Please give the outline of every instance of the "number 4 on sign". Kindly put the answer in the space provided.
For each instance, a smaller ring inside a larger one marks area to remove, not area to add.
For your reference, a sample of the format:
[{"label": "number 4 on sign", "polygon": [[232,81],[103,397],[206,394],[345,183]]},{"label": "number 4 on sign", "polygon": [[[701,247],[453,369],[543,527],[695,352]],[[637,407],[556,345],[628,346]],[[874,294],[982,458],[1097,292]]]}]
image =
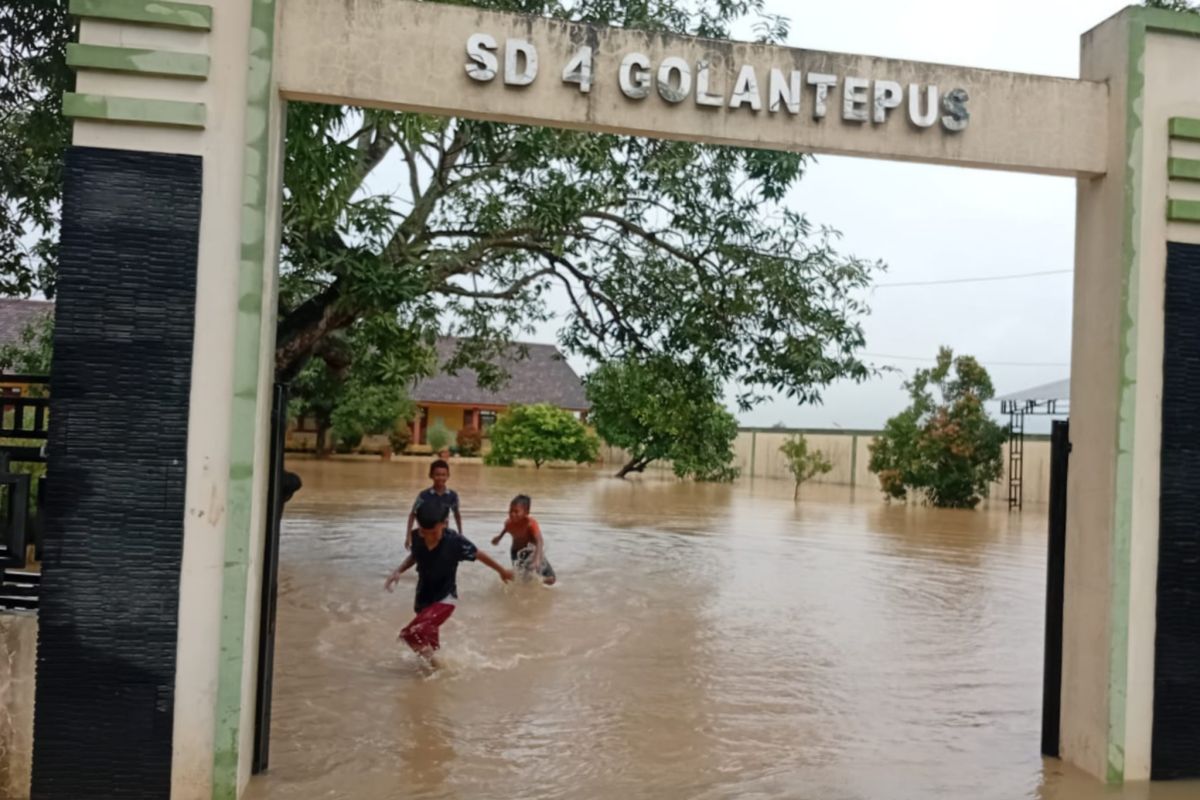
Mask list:
[{"label": "number 4 on sign", "polygon": [[589,93],[591,88],[593,71],[593,50],[590,45],[580,48],[564,68],[562,78],[565,83],[577,83],[582,93]]}]

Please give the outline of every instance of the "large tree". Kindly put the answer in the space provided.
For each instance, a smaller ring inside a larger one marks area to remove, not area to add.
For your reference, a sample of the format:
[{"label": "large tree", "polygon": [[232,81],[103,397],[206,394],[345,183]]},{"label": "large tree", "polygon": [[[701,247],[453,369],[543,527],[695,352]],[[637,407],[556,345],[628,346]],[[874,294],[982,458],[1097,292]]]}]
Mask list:
[{"label": "large tree", "polygon": [[632,472],[642,472],[655,460],[668,460],[677,476],[717,481],[732,480],[738,473],[733,466],[733,443],[737,435],[737,421],[721,403],[721,387],[700,369],[676,363],[664,358],[628,359],[608,361],[587,378],[587,393],[592,404],[590,418],[601,438],[611,445],[624,449],[630,457],[616,475],[623,478]]},{"label": "large tree", "polygon": [[360,321],[346,331],[340,331],[330,336],[324,349],[325,358],[311,359],[290,383],[290,406],[293,417],[309,417],[316,426],[316,450],[319,457],[328,453],[330,431],[341,442],[359,440],[365,435],[389,433],[411,420],[415,413],[415,405],[407,398],[409,376],[432,372],[432,360],[422,341],[411,339],[411,332],[382,317]]},{"label": "large tree", "polygon": [[[805,171],[806,156],[350,108],[293,104],[289,110],[280,325],[276,364],[286,379],[314,356],[325,357],[330,334],[370,317],[423,332],[451,329],[465,343],[449,367],[475,366],[486,383],[500,378],[487,362],[508,339],[548,315],[547,298],[555,295],[564,304],[562,338],[566,348],[602,363],[614,358],[662,355],[697,366],[712,379],[748,387],[739,399],[748,406],[769,390],[811,402],[831,379],[867,377],[868,369],[854,356],[862,341],[856,290],[867,285],[871,266],[836,253],[833,233],[817,227],[781,201]],[[735,22],[761,13],[761,0],[660,3],[533,3],[508,0],[479,5],[614,25],[723,37]],[[776,19],[759,29],[766,40],[784,35]]]},{"label": "large tree", "polygon": [[67,12],[68,0],[8,0],[0,6],[0,294],[23,296],[40,291],[52,296],[57,255],[57,231],[61,194],[63,158],[70,136],[70,125],[61,113],[62,94],[73,86],[73,77],[65,62],[66,45],[73,32],[73,24]]},{"label": "large tree", "polygon": [[[712,380],[743,385],[743,407],[772,390],[811,402],[831,379],[867,377],[868,370],[855,355],[862,343],[856,290],[867,285],[871,266],[836,252],[833,235],[782,203],[807,165],[807,156],[545,129],[421,115],[295,103],[288,109],[277,370],[283,380],[295,378],[314,355],[342,367],[338,337],[365,324],[385,342],[401,338],[428,351],[436,331],[461,334],[462,347],[448,367],[475,366],[485,384],[504,378],[490,362],[510,338],[546,317],[552,289],[567,307],[561,319],[563,345],[600,363],[616,357],[665,355],[700,367]],[[30,89],[3,96],[19,122],[11,140],[50,154],[36,163],[4,158],[45,179],[6,178],[6,201],[20,212],[15,227],[52,229],[66,128],[55,104],[69,77],[61,56],[70,32],[61,0],[6,5],[3,13],[9,40],[37,53]],[[666,0],[660,2],[484,0],[473,5],[615,26],[726,38],[735,25],[753,23],[762,41],[780,41],[787,33],[782,20],[764,15],[762,0]],[[9,243],[0,288],[14,293],[53,288],[51,248],[23,256]],[[370,54],[361,54],[361,68],[370,69]],[[405,355],[397,363],[428,363]]]},{"label": "large tree", "polygon": [[1151,8],[1155,8],[1196,13],[1200,10],[1196,3],[1189,0],[1145,0],[1144,5]]}]

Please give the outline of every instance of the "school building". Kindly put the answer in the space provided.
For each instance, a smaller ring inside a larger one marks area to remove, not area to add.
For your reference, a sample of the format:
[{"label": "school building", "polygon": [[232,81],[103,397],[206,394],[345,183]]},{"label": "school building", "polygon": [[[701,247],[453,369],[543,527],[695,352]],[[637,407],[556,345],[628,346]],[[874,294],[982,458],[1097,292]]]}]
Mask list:
[{"label": "school building", "polygon": [[[417,408],[415,416],[408,424],[411,436],[406,452],[416,454],[431,453],[427,437],[429,427],[440,421],[453,435],[462,429],[477,429],[483,434],[486,448],[487,430],[512,405],[550,404],[569,411],[585,420],[590,406],[581,380],[555,345],[516,342],[502,355],[491,359],[491,363],[509,376],[504,385],[494,390],[480,387],[477,370],[461,368],[452,374],[445,368],[454,356],[460,340],[453,337],[442,337],[435,344],[438,369],[435,374],[418,382],[410,391]],[[304,417],[295,421],[288,429],[285,446],[291,451],[310,451],[316,449],[318,434],[315,419]],[[387,435],[366,436],[356,450],[360,452],[390,452]]]},{"label": "school building", "polygon": [[[481,388],[476,370],[462,369],[452,374],[440,368],[436,374],[419,382],[411,393],[417,405],[417,414],[411,424],[412,442],[409,450],[428,453],[427,434],[429,427],[439,421],[452,432],[471,427],[484,433],[508,407],[515,405],[550,404],[577,414],[584,420],[590,407],[580,378],[554,344],[514,343],[509,351],[491,362],[510,376],[503,386],[494,390]],[[448,363],[456,351],[458,339],[444,336],[436,344],[439,368]]]}]

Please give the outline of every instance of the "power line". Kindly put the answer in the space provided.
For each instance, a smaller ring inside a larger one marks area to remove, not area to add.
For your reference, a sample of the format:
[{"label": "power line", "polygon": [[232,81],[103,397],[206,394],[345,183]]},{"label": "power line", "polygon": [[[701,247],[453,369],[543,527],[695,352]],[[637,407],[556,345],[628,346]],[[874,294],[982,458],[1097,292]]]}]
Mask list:
[{"label": "power line", "polygon": [[[1054,367],[1067,368],[1071,364],[1059,362],[1026,362],[1004,361],[990,361],[978,360],[981,365],[995,367]],[[864,357],[891,360],[936,363],[936,358],[901,355],[870,353],[862,353]]]},{"label": "power line", "polygon": [[887,288],[910,287],[955,284],[1004,281],[1073,273],[1071,269],[1063,269],[1005,275],[961,278],[875,284],[872,288]]}]

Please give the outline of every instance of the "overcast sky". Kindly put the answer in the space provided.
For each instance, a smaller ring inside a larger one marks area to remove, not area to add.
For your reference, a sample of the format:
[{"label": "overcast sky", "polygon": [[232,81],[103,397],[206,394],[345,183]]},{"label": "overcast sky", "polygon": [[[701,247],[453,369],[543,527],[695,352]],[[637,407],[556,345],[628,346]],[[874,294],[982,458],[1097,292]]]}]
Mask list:
[{"label": "overcast sky", "polygon": [[[868,360],[906,371],[931,362],[940,344],[977,357],[988,367],[1000,394],[1062,379],[1069,375],[1071,316],[1071,274],[1073,260],[1074,180],[837,157],[819,157],[788,201],[813,221],[842,231],[844,251],[889,265],[871,296],[872,313],[866,321]],[[1126,5],[1116,0],[1017,0],[988,4],[959,0],[768,0],[770,10],[792,19],[789,44],[801,47],[1077,78],[1080,36]],[[743,425],[876,428],[905,405],[901,375],[889,374],[865,384],[834,385],[827,390],[823,406],[803,406],[780,398],[739,416]],[[1056,271],[1060,273],[1009,281],[906,287],[883,285]],[[557,323],[540,326],[536,341],[556,342]],[[588,365],[571,359],[581,374]]]},{"label": "overcast sky", "polygon": [[[879,284],[1068,270],[1073,267],[1074,181],[1070,179],[822,156],[789,199],[793,207],[843,232],[845,250],[889,265]],[[768,0],[772,10],[792,18],[790,44],[801,47],[1077,78],[1080,35],[1128,4],[1111,0],[1010,0],[1002,5],[941,0]],[[1071,320],[1071,274],[1058,274],[1018,280],[904,288],[879,286],[872,295],[872,312],[866,323],[868,353],[881,355],[871,360],[912,371],[944,344],[977,357],[988,367],[1000,394],[1068,377],[1069,373]],[[888,376],[863,385],[835,385],[827,391],[823,406],[802,407],[782,399],[740,416],[744,424],[876,428],[905,404],[900,376]]]}]

